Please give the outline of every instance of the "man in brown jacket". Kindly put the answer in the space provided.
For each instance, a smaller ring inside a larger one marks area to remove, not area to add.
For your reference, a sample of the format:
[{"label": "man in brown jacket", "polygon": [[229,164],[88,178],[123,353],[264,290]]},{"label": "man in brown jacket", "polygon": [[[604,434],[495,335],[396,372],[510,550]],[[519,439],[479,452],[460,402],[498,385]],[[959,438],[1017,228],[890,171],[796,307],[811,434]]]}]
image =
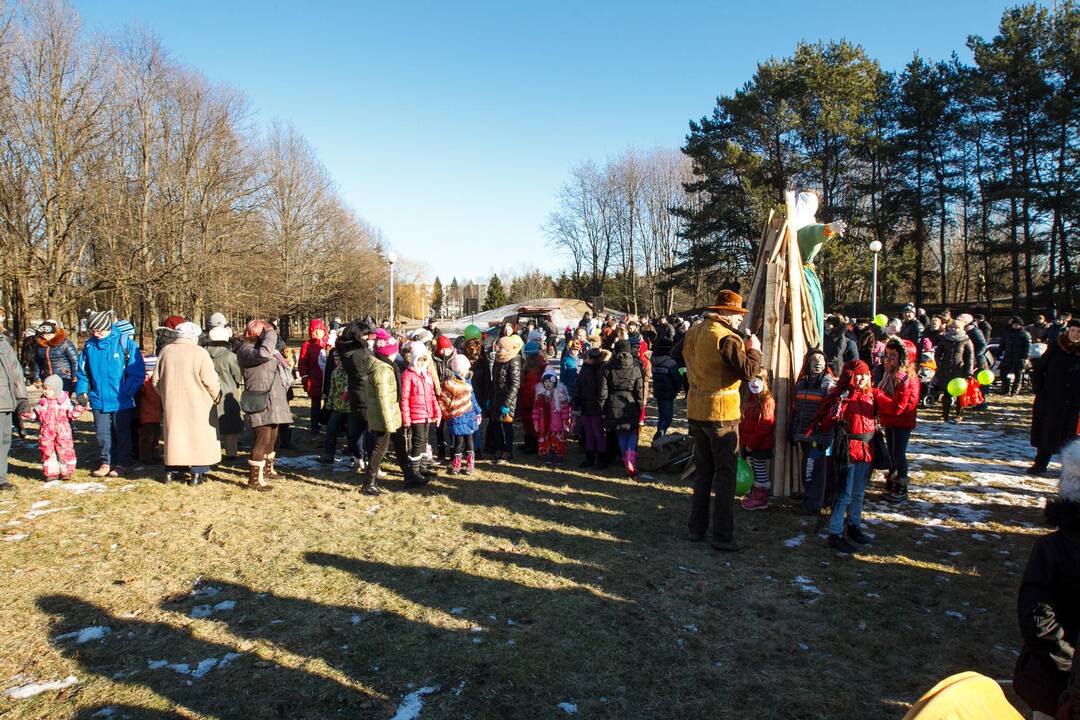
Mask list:
[{"label": "man in brown jacket", "polygon": [[736,482],[741,383],[752,379],[759,371],[762,357],[758,338],[750,334],[745,341],[737,331],[746,311],[742,306],[742,298],[733,290],[722,290],[714,306],[707,308],[703,321],[690,328],[681,344],[672,354],[678,360],[678,352],[686,367],[690,387],[687,396],[687,414],[691,434],[695,444],[694,457],[696,470],[689,527],[691,541],[703,541],[710,524],[709,500],[714,487],[710,544],[718,550],[735,551],[741,549],[734,539],[733,506]]}]

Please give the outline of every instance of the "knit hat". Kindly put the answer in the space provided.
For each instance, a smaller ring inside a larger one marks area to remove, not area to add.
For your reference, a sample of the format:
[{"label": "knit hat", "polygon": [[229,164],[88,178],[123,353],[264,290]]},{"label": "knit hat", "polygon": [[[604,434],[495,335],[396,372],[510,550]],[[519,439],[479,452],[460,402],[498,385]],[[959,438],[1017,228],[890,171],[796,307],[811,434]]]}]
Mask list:
[{"label": "knit hat", "polygon": [[176,328],[186,320],[183,317],[178,315],[173,315],[166,318],[164,322],[164,327],[172,329]]},{"label": "knit hat", "polygon": [[527,339],[527,343],[534,342],[540,345],[544,343],[546,339],[545,332],[538,330],[534,330],[529,333]]},{"label": "knit hat", "polygon": [[436,349],[439,351],[453,348],[453,344],[449,337],[445,335],[439,335],[436,341]]},{"label": "knit hat", "polygon": [[869,367],[863,360],[856,360],[851,363],[850,368],[852,375],[867,375],[871,373]]},{"label": "knit hat", "polygon": [[112,310],[106,310],[102,311],[91,311],[87,318],[87,329],[91,332],[109,330],[113,324],[114,320],[114,314]]},{"label": "knit hat", "polygon": [[158,362],[158,357],[155,355],[144,356],[144,361],[145,371],[148,373],[152,373],[155,369]]},{"label": "knit hat", "polygon": [[540,346],[537,342],[533,341],[529,341],[524,345],[522,353],[527,356],[532,355],[538,354],[540,351]]},{"label": "knit hat", "polygon": [[225,326],[227,321],[224,315],[219,312],[215,312],[209,317],[208,324],[208,328],[215,328]]},{"label": "knit hat", "polygon": [[398,342],[383,328],[378,328],[375,332],[375,353],[380,356],[387,357],[391,357],[397,354],[399,350]]},{"label": "knit hat", "polygon": [[631,353],[631,345],[629,341],[625,340],[619,340],[614,344],[613,349],[613,353],[618,353],[622,352]]},{"label": "knit hat", "polygon": [[911,303],[907,303],[902,307],[901,313],[908,312],[916,313],[916,307]]},{"label": "knit hat", "polygon": [[1059,496],[1061,500],[1080,503],[1080,440],[1075,440],[1068,445],[1061,451],[1061,472],[1059,482]]},{"label": "knit hat", "polygon": [[224,326],[212,326],[208,333],[208,339],[212,342],[226,342],[230,340],[233,334],[232,329]]},{"label": "knit hat", "polygon": [[434,338],[431,332],[422,328],[412,332],[409,336],[409,339],[414,342],[428,343]]},{"label": "knit hat", "polygon": [[133,340],[135,336],[135,327],[129,320],[118,320],[115,324],[116,329],[123,335],[126,335]]},{"label": "knit hat", "polygon": [[459,375],[463,376],[470,372],[471,368],[471,364],[466,356],[462,354],[457,354],[450,361],[450,369]]},{"label": "knit hat", "polygon": [[198,325],[192,322],[184,322],[175,327],[180,338],[196,342],[201,334],[201,330]]},{"label": "knit hat", "polygon": [[52,389],[55,395],[59,395],[63,390],[63,381],[60,376],[53,374],[45,378],[43,382],[44,386]]}]

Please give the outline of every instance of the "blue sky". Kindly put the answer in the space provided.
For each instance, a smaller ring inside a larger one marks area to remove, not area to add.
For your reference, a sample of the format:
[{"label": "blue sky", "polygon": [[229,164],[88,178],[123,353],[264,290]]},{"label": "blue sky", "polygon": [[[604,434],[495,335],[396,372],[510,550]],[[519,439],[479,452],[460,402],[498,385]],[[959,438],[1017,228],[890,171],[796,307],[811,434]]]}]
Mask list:
[{"label": "blue sky", "polygon": [[710,113],[717,95],[729,93],[749,79],[759,59],[791,54],[796,41],[845,38],[861,44],[888,69],[902,68],[916,49],[928,59],[946,58],[955,50],[966,58],[965,39],[970,34],[993,35],[1005,3],[997,0],[794,2],[525,2],[302,2],[87,0],[75,3],[88,30],[110,32],[135,22],[157,33],[175,58],[247,93],[259,121],[291,120],[315,147],[349,204],[383,231],[386,240],[401,256],[425,262],[433,274],[473,278],[526,265],[552,271],[566,264],[548,245],[541,228],[572,165],[590,158],[600,162],[628,147],[680,146],[689,120]]}]

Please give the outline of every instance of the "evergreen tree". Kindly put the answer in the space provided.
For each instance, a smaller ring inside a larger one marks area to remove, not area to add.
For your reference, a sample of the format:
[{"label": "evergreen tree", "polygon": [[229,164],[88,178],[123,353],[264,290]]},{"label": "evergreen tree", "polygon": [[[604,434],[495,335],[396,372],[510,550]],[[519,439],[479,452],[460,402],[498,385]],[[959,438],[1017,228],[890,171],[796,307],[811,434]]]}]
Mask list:
[{"label": "evergreen tree", "polygon": [[439,277],[436,276],[432,285],[431,294],[430,307],[432,316],[437,317],[441,317],[444,301],[444,296],[443,287]]},{"label": "evergreen tree", "polygon": [[496,309],[505,305],[509,302],[501,282],[497,274],[493,274],[490,279],[488,284],[487,293],[482,307],[482,311],[487,311]]},{"label": "evergreen tree", "polygon": [[453,277],[448,289],[448,296],[455,310],[455,315],[462,313],[462,295],[460,286],[455,276]]}]

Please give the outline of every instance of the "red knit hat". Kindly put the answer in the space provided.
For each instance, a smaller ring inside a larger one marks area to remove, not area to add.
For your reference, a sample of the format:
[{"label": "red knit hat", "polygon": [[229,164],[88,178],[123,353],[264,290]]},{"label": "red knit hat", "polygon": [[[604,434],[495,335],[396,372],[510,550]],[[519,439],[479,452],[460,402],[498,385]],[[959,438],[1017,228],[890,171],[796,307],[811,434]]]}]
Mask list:
[{"label": "red knit hat", "polygon": [[174,329],[181,324],[185,322],[184,317],[178,315],[174,315],[166,318],[164,326],[170,329]]},{"label": "red knit hat", "polygon": [[864,361],[860,360],[852,361],[851,370],[853,375],[866,375],[870,374],[870,368]]},{"label": "red knit hat", "polygon": [[445,335],[439,335],[436,341],[436,347],[437,351],[454,348],[450,339],[450,338]]}]

